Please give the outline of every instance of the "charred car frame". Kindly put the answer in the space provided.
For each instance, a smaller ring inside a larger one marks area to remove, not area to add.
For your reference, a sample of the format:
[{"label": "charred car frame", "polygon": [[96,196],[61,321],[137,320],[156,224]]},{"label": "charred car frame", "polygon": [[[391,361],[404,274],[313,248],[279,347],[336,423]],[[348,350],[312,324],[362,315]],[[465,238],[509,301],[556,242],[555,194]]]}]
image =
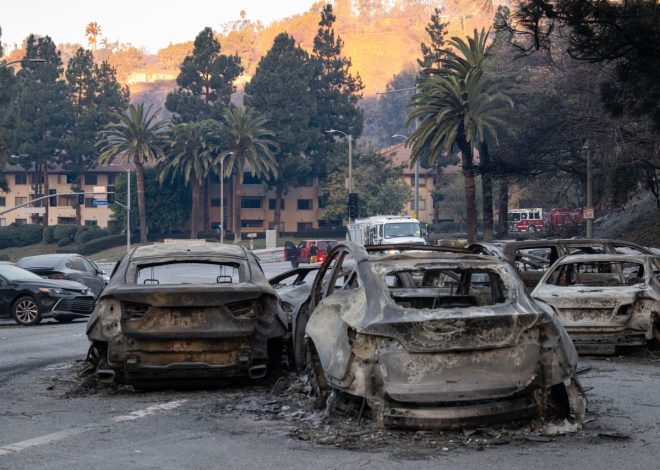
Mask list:
[{"label": "charred car frame", "polygon": [[118,263],[108,285],[99,298],[87,326],[87,336],[91,342],[90,357],[95,364],[97,377],[102,381],[115,381],[134,384],[157,379],[200,379],[245,376],[260,378],[266,374],[269,364],[278,362],[282,345],[286,339],[286,320],[277,295],[266,279],[254,255],[240,246],[212,244],[190,245],[178,243],[170,245],[164,244],[135,248]]},{"label": "charred car frame", "polygon": [[334,248],[318,272],[309,298],[293,316],[299,331],[293,336],[299,359],[304,354],[310,381],[321,396],[333,397],[342,392],[365,400],[377,421],[384,426],[462,428],[555,413],[566,418],[571,412],[580,420],[585,408],[584,396],[576,379],[577,355],[572,342],[551,309],[543,308],[534,302],[510,264],[494,258],[471,254],[466,250],[415,246],[364,247],[348,242]]}]

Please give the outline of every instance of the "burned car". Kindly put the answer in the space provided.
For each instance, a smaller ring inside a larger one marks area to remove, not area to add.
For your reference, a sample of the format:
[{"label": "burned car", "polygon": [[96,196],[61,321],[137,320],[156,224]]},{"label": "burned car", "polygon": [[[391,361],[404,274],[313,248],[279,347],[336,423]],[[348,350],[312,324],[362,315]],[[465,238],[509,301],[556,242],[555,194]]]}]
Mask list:
[{"label": "burned car", "polygon": [[307,370],[312,386],[321,397],[343,393],[365,400],[377,422],[386,426],[421,428],[464,428],[555,413],[566,418],[572,408],[581,416],[585,406],[584,398],[576,378],[577,354],[569,337],[552,311],[541,307],[533,301],[511,265],[496,258],[476,255],[461,249],[415,246],[381,246],[363,247],[346,241],[333,249],[317,274],[309,299],[293,320],[303,326],[304,335],[295,333],[294,342],[304,340]]},{"label": "burned car", "polygon": [[561,258],[546,274],[531,294],[537,301],[545,303],[554,309],[580,352],[588,353],[613,354],[618,346],[643,345],[653,339],[660,340],[660,258],[647,255],[572,255]]},{"label": "burned car", "polygon": [[560,257],[571,254],[653,254],[649,249],[627,241],[604,239],[571,238],[573,239],[552,239],[482,242],[477,243],[467,246],[469,250],[475,253],[496,256],[513,264],[526,286],[531,290],[536,286],[545,273]]},{"label": "burned car", "polygon": [[279,355],[287,333],[286,320],[277,295],[266,279],[254,255],[240,246],[212,244],[189,244],[177,243],[138,247],[123,257],[115,269],[108,285],[99,298],[87,326],[87,335],[91,343],[90,358],[96,365],[96,375],[99,380],[135,383],[158,379],[196,379],[244,376],[259,378],[266,374],[269,364],[279,363]]},{"label": "burned car", "polygon": [[282,307],[287,317],[288,323],[290,327],[292,314],[307,298],[311,289],[311,285],[318,270],[319,266],[307,266],[305,267],[299,267],[291,269],[270,278],[269,282],[276,291],[281,299]]}]

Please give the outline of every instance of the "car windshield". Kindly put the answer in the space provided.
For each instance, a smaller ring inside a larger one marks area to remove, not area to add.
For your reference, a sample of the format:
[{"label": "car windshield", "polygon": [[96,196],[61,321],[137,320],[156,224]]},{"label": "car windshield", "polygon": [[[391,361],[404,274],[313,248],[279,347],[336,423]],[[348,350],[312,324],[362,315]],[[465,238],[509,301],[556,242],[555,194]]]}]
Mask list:
[{"label": "car windshield", "polygon": [[332,241],[318,241],[316,245],[319,249],[326,249],[331,248],[336,245],[336,242]]},{"label": "car windshield", "polygon": [[243,282],[247,277],[247,267],[243,263],[233,262],[188,262],[173,262],[143,265],[138,266],[136,276],[136,283],[145,285],[182,284],[233,284]]},{"label": "car windshield", "polygon": [[398,223],[388,223],[384,225],[384,238],[413,237],[419,237],[421,233],[420,226],[419,222],[400,222]]},{"label": "car windshield", "polygon": [[31,272],[16,266],[7,265],[9,266],[0,266],[0,274],[9,281],[37,280],[43,280],[43,278]]}]

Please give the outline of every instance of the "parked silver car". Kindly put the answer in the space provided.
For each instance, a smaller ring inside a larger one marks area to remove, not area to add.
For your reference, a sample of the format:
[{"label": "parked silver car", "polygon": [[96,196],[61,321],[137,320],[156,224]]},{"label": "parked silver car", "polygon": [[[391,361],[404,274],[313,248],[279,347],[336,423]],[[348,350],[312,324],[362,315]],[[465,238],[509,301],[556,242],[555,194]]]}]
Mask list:
[{"label": "parked silver car", "polygon": [[537,416],[555,411],[565,418],[569,413],[569,401],[574,410],[584,410],[583,397],[576,379],[577,354],[571,341],[555,315],[534,302],[511,265],[496,258],[471,254],[466,250],[416,246],[395,246],[364,247],[348,242],[339,245],[332,250],[316,276],[310,297],[296,313],[294,322],[305,334],[294,334],[294,342],[304,341],[308,376],[321,398],[342,392],[366,400],[376,420],[386,426],[463,428]]},{"label": "parked silver car", "polygon": [[643,345],[654,338],[660,341],[660,257],[648,255],[620,255],[603,254],[599,255],[572,255],[561,258],[543,277],[531,294],[535,299],[553,307],[580,352],[608,354],[614,353],[617,346]]}]

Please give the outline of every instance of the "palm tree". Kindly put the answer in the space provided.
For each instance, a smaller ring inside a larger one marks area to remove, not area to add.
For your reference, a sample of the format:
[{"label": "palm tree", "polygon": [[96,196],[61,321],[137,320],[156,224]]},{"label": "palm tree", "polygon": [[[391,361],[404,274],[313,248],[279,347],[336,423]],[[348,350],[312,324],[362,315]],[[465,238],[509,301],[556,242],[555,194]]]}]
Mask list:
[{"label": "palm tree", "polygon": [[100,138],[96,145],[100,148],[99,162],[103,164],[110,163],[115,157],[122,155],[128,163],[133,163],[136,169],[137,199],[138,203],[140,234],[140,243],[147,243],[147,230],[144,191],[144,180],[143,167],[148,162],[154,162],[164,157],[163,148],[164,131],[169,127],[169,120],[157,120],[158,110],[151,112],[151,105],[145,112],[144,105],[141,103],[137,105],[129,104],[126,114],[114,113],[118,122],[108,124],[100,133]]},{"label": "palm tree", "polygon": [[476,220],[477,216],[475,183],[474,178],[473,146],[490,138],[497,140],[497,129],[503,122],[502,116],[507,107],[514,106],[510,98],[501,92],[496,84],[484,78],[481,67],[476,67],[469,70],[464,77],[450,70],[440,74],[430,76],[421,82],[418,91],[411,100],[411,104],[414,108],[409,118],[409,124],[418,119],[418,126],[410,138],[413,162],[418,159],[426,145],[430,152],[430,162],[434,163],[443,151],[450,152],[453,146],[457,146],[461,153],[466,203],[467,236],[470,243],[476,241]]},{"label": "palm tree", "polygon": [[95,53],[97,49],[97,38],[101,33],[101,29],[100,25],[96,22],[90,22],[86,27],[85,34],[88,38],[88,43],[93,46]]},{"label": "palm tree", "polygon": [[216,121],[210,120],[197,121],[199,122],[182,123],[174,126],[171,131],[171,142],[168,160],[162,165],[160,174],[161,182],[169,173],[173,177],[178,174],[183,174],[185,183],[191,185],[192,197],[191,238],[196,239],[199,228],[202,190],[205,180],[212,170],[220,145],[220,126]]},{"label": "palm tree", "polygon": [[[278,173],[277,164],[274,155],[278,148],[276,143],[272,140],[274,133],[267,128],[268,119],[248,108],[239,107],[228,109],[223,116],[223,139],[224,151],[219,156],[216,164],[219,165],[219,159],[225,159],[224,169],[225,174],[220,177],[234,175],[233,208],[233,226],[236,243],[241,241],[241,217],[240,210],[242,194],[243,174],[246,167],[252,175],[263,178],[276,177]],[[279,200],[276,206],[279,207]]]}]

